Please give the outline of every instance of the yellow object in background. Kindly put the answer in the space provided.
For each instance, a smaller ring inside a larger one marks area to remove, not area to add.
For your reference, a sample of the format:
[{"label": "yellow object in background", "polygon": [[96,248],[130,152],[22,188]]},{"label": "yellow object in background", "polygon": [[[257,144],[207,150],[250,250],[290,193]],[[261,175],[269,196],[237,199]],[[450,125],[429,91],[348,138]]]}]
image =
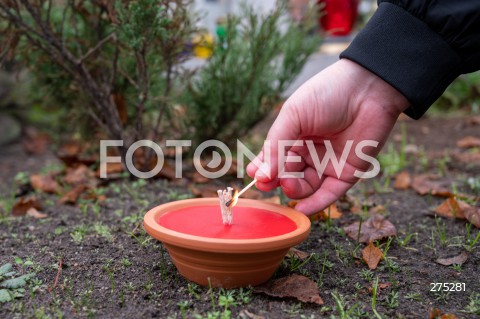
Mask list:
[{"label": "yellow object in background", "polygon": [[193,46],[194,44],[193,51],[196,57],[203,58],[208,58],[212,55],[214,42],[214,38],[213,35],[207,32],[203,32],[198,34],[192,39]]}]

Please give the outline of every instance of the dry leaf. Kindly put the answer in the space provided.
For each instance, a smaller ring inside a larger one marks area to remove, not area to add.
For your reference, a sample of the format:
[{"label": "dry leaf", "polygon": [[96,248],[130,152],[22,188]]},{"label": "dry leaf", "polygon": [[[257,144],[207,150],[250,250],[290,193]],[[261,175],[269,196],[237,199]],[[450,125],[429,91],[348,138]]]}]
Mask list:
[{"label": "dry leaf", "polygon": [[454,197],[450,197],[436,208],[435,211],[438,215],[445,217],[451,218],[466,219],[472,224],[478,228],[480,228],[480,207],[471,206],[467,203],[456,199]]},{"label": "dry leaf", "polygon": [[200,184],[204,184],[210,182],[210,179],[204,176],[197,171],[195,171],[192,175],[191,177],[193,182],[196,183]]},{"label": "dry leaf", "polygon": [[42,206],[40,202],[36,197],[32,196],[28,197],[24,197],[19,199],[13,206],[11,211],[11,215],[16,216],[20,216],[25,215],[30,208],[42,209]]},{"label": "dry leaf", "polygon": [[435,213],[439,215],[444,217],[451,218],[465,219],[464,210],[465,208],[470,207],[469,205],[461,201],[457,201],[453,196],[443,202],[438,206],[435,209]]},{"label": "dry leaf", "polygon": [[165,161],[160,172],[155,176],[166,178],[172,180],[176,178],[176,174],[175,169],[172,165]]},{"label": "dry leaf", "polygon": [[413,177],[413,180],[411,186],[418,194],[423,195],[431,194],[436,196],[447,197],[453,195],[448,187],[449,183],[445,181],[439,180],[436,176],[428,174],[422,174]]},{"label": "dry leaf", "polygon": [[456,160],[466,164],[473,165],[480,165],[480,152],[464,152],[462,153],[457,152],[453,153],[453,156]]},{"label": "dry leaf", "polygon": [[30,182],[32,186],[35,190],[41,191],[47,193],[58,193],[60,188],[58,184],[53,178],[51,175],[43,175],[35,174],[30,177]]},{"label": "dry leaf", "polygon": [[57,202],[57,204],[75,204],[80,196],[87,188],[88,190],[88,186],[84,185],[78,185],[72,189],[68,192],[63,195]]},{"label": "dry leaf", "polygon": [[383,257],[383,254],[381,250],[372,243],[374,242],[370,242],[362,251],[362,256],[363,260],[368,264],[369,269],[376,269],[378,264]]},{"label": "dry leaf", "polygon": [[81,150],[81,147],[80,142],[72,140],[61,145],[58,150],[57,153],[57,157],[68,166],[71,166],[77,163],[78,163],[78,156]]},{"label": "dry leaf", "polygon": [[293,274],[290,276],[270,281],[260,286],[254,287],[254,292],[260,292],[271,296],[283,298],[295,298],[303,302],[308,302],[315,303],[319,305],[323,305],[323,301],[319,295],[317,283],[304,276]]},{"label": "dry leaf", "polygon": [[463,212],[465,216],[465,217],[469,222],[475,226],[475,227],[480,228],[480,208],[478,207],[467,207],[469,208],[465,208]]},{"label": "dry leaf", "polygon": [[[391,282],[388,282],[384,283],[378,283],[377,289],[378,287],[379,290],[378,290],[377,291],[377,296],[379,293],[379,291],[380,290],[385,289],[391,287],[392,285],[392,283]],[[373,292],[373,281],[372,284],[369,288],[368,286],[368,290],[370,294],[371,293]]]},{"label": "dry leaf", "polygon": [[36,208],[32,207],[28,209],[26,213],[27,215],[37,219],[42,219],[47,217],[49,216],[45,214],[38,211]]},{"label": "dry leaf", "polygon": [[302,260],[306,260],[310,255],[310,253],[304,252],[293,247],[291,248],[290,248],[287,254],[287,256],[288,258],[295,257],[298,259]]},{"label": "dry leaf", "polygon": [[429,314],[429,319],[458,319],[456,316],[456,315],[448,313],[442,313],[441,310],[440,310],[436,308],[431,308]]},{"label": "dry leaf", "polygon": [[47,149],[50,142],[50,138],[48,134],[39,132],[35,129],[30,127],[30,128],[25,129],[25,136],[22,141],[23,148],[27,154],[37,154],[35,155],[43,154]]},{"label": "dry leaf", "polygon": [[394,188],[400,190],[404,190],[409,188],[411,184],[411,177],[409,173],[405,171],[398,174],[395,179]]},{"label": "dry leaf", "polygon": [[87,184],[95,187],[97,183],[94,172],[89,169],[86,165],[81,164],[74,168],[67,166],[66,173],[64,179],[65,183],[75,186],[76,185],[83,185]]},{"label": "dry leaf", "polygon": [[291,200],[288,204],[287,203],[288,207],[292,208],[296,208],[295,207],[298,202],[297,200]]},{"label": "dry leaf", "polygon": [[361,224],[360,235],[358,234],[360,222],[355,222],[351,225],[343,228],[347,235],[356,241],[357,239],[362,243],[368,243],[377,240],[382,239],[387,237],[396,236],[397,232],[395,227],[390,221],[386,220],[383,216],[379,215],[374,215],[367,220]]},{"label": "dry leaf", "polygon": [[468,258],[468,254],[466,252],[462,251],[459,255],[453,257],[447,258],[439,258],[435,261],[438,263],[445,266],[449,266],[455,264],[461,265],[466,262]]},{"label": "dry leaf", "polygon": [[[106,167],[106,171],[107,177],[108,178],[111,176],[109,175],[121,173],[125,170],[122,164],[122,163],[107,163]],[[95,173],[96,178],[97,177],[100,177],[100,166]]]},{"label": "dry leaf", "polygon": [[480,147],[480,138],[472,136],[467,136],[457,141],[457,146],[461,148],[467,148]]},{"label": "dry leaf", "polygon": [[337,219],[342,217],[342,213],[338,210],[337,206],[334,202],[326,209],[320,212],[313,214],[311,217],[312,220],[320,220],[324,221],[328,219],[328,218],[333,219]]}]

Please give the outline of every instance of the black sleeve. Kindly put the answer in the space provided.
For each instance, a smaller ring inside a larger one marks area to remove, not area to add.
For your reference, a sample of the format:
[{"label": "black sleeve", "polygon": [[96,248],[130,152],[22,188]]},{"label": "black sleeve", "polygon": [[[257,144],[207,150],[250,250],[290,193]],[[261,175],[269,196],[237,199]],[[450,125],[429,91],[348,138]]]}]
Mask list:
[{"label": "black sleeve", "polygon": [[417,119],[421,117],[433,103],[437,100],[447,87],[458,75],[475,71],[480,69],[480,0],[400,0],[386,1],[380,0],[378,9],[362,31],[357,36],[346,50],[340,54],[340,58],[346,58],[356,62],[376,74],[394,87],[408,99],[411,105],[405,113],[411,117]]}]

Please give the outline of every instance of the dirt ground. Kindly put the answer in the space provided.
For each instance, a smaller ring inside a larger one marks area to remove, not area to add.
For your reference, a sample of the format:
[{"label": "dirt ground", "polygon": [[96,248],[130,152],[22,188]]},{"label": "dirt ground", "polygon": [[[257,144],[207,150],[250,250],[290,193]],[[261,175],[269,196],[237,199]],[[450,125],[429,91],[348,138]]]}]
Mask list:
[{"label": "dirt ground", "polygon": [[[436,217],[432,210],[445,199],[430,195],[420,196],[413,189],[397,190],[392,189],[393,180],[378,176],[375,181],[361,182],[348,194],[364,207],[381,213],[396,226],[399,235],[389,243],[387,260],[382,260],[376,270],[370,271],[360,257],[363,246],[346,236],[342,228],[366,215],[351,213],[346,205],[338,205],[343,209],[344,217],[327,222],[314,221],[310,238],[296,248],[308,253],[315,253],[315,257],[299,267],[286,259],[274,275],[277,279],[296,272],[316,281],[324,306],[302,303],[294,299],[271,297],[254,292],[249,288],[232,292],[196,286],[179,276],[162,244],[151,239],[141,227],[142,217],[148,209],[159,204],[191,196],[187,188],[173,185],[165,180],[145,181],[120,180],[112,182],[100,191],[107,199],[100,203],[86,201],[80,205],[56,205],[57,195],[38,194],[44,204],[43,212],[49,216],[43,219],[3,216],[0,222],[0,265],[10,262],[19,273],[35,272],[38,280],[29,284],[24,297],[0,305],[0,318],[94,317],[99,318],[207,318],[228,317],[227,308],[231,318],[376,318],[372,309],[372,286],[377,277],[380,286],[375,306],[380,318],[428,318],[431,307],[454,314],[459,318],[480,318],[480,241],[469,251],[467,261],[461,266],[444,266],[434,262],[437,258],[455,256],[465,250],[464,244],[468,242],[466,221]],[[480,182],[480,162],[459,162],[453,154],[458,151],[456,140],[469,135],[480,137],[480,125],[471,124],[468,117],[431,117],[416,121],[404,120],[399,122],[390,140],[399,151],[403,139],[407,162],[405,169],[412,174],[429,173],[441,174],[455,192],[478,197],[480,189],[469,186],[468,181],[476,178]],[[13,178],[20,172],[33,173],[58,162],[50,153],[35,158],[26,156],[19,143],[4,148],[0,154],[0,187],[4,209],[18,190]],[[465,291],[431,292],[432,283],[465,283]],[[472,226],[470,237],[475,237],[479,230]],[[225,305],[226,296],[233,296],[229,305]],[[381,241],[379,246],[384,250],[388,241]],[[402,125],[406,129],[402,138]]]}]

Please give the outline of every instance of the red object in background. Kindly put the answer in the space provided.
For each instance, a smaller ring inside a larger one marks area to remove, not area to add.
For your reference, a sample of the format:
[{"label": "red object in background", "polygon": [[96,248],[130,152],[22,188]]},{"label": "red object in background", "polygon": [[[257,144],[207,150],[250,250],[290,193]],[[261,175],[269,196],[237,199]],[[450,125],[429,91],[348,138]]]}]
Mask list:
[{"label": "red object in background", "polygon": [[161,216],[157,222],[164,227],[185,234],[211,238],[234,239],[252,239],[265,238],[282,235],[293,231],[297,228],[296,223],[286,216],[268,210],[250,207],[234,207],[233,225],[224,225],[222,221],[220,207],[218,206],[195,206],[181,209],[169,212]]},{"label": "red object in background", "polygon": [[325,31],[331,35],[335,35],[342,36],[350,34],[356,19],[358,11],[358,0],[319,0],[318,2],[321,6],[323,3],[322,11],[322,15],[320,18],[320,25]]}]

